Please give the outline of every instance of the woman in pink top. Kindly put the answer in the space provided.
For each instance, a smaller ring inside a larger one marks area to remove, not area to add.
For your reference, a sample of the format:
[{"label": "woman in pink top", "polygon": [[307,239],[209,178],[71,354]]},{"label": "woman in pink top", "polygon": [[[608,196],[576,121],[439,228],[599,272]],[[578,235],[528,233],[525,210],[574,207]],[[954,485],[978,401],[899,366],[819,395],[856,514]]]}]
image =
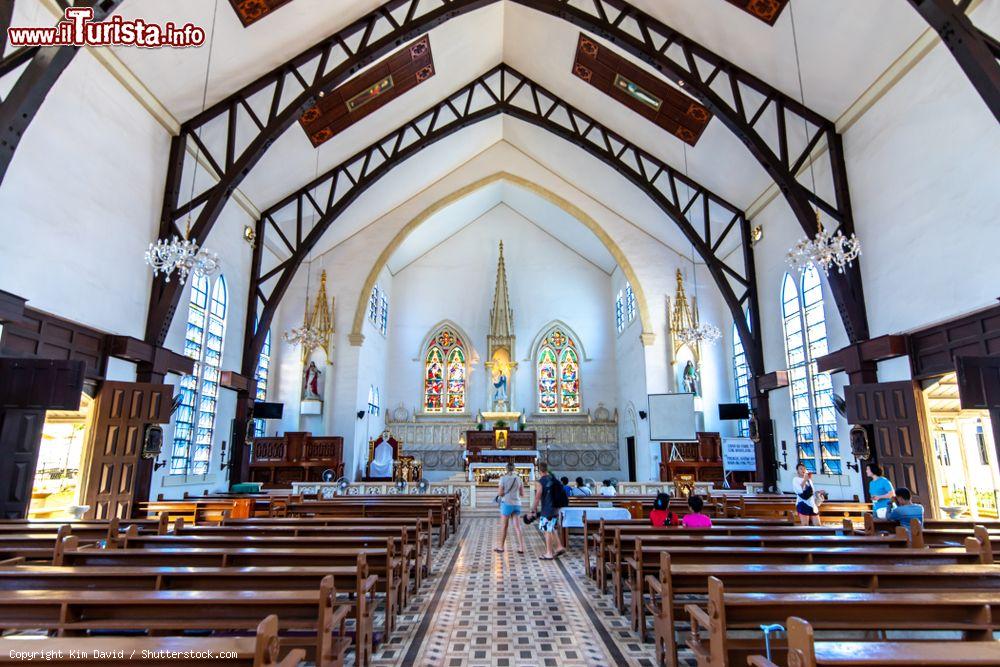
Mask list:
[{"label": "woman in pink top", "polygon": [[697,529],[708,529],[712,527],[711,518],[702,512],[704,505],[702,498],[696,495],[691,495],[688,499],[688,503],[691,513],[684,516],[682,520],[683,527]]}]

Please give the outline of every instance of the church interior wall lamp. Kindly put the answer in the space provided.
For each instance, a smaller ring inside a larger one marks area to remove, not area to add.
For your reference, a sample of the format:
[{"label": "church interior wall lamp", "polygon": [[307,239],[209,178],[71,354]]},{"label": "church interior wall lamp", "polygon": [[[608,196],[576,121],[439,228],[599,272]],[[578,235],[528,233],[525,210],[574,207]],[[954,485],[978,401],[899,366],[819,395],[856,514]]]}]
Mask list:
[{"label": "church interior wall lamp", "polygon": [[[171,145],[160,234],[165,237],[187,213],[201,207],[191,235],[195,243],[204,243],[230,196],[278,137],[297,121],[303,109],[403,43],[446,22],[500,0],[391,0],[185,122]],[[854,227],[841,138],[832,122],[731,62],[621,0],[595,0],[584,9],[564,0],[507,0],[566,21],[591,32],[649,64],[682,87],[739,138],[778,185],[803,229],[811,234],[815,228],[814,206],[824,211],[846,235],[854,232]],[[199,129],[210,124],[221,133],[223,146],[204,155],[220,178],[191,201],[181,202],[179,184],[183,175],[186,142],[196,139]],[[858,263],[843,273],[830,278],[831,288],[850,339],[855,342],[869,337]],[[179,284],[157,282],[152,290],[146,333],[146,341],[162,345],[181,295]],[[796,177],[824,142],[829,149],[818,158],[828,160],[834,200],[829,202],[800,184]],[[790,148],[790,129],[801,121],[811,134],[801,151]],[[246,100],[263,93],[272,99],[267,115],[255,113]],[[779,132],[772,138],[757,127],[764,116],[775,120]],[[286,95],[287,90],[302,90],[298,95]]]},{"label": "church interior wall lamp", "polygon": [[[285,246],[292,257],[269,269],[262,267],[264,256],[260,243],[254,253],[251,292],[256,297],[247,314],[261,323],[257,334],[245,346],[244,364],[252,364],[263,342],[263,336],[300,263],[340,214],[364,191],[399,164],[426,147],[470,125],[502,113],[545,129],[587,151],[636,185],[675,222],[705,262],[733,315],[739,313],[747,346],[758,369],[762,368],[762,353],[742,315],[742,309],[749,300],[751,310],[756,310],[752,252],[749,248],[749,225],[742,211],[652,155],[619,136],[505,64],[483,74],[430,109],[263,212],[257,228],[260,239],[271,233]],[[747,268],[741,273],[715,254],[731,233],[739,235]],[[696,206],[700,206],[706,223],[698,230],[685,216]],[[722,229],[713,228],[711,211],[724,211],[729,218]],[[313,228],[306,228],[306,211],[319,213]],[[282,224],[282,211],[295,211],[292,226]],[[386,145],[394,149],[380,161],[373,161],[373,154],[383,152]],[[346,178],[350,180],[350,187],[338,187]],[[553,119],[558,116],[569,119],[561,123]],[[451,114],[440,113],[444,107],[452,110]],[[740,294],[735,293],[732,282],[739,286]]]}]

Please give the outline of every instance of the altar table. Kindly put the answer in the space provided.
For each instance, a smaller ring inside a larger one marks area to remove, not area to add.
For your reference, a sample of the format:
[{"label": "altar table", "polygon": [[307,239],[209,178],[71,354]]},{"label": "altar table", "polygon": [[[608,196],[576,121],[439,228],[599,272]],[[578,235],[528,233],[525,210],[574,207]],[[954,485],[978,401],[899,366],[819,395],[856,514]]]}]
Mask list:
[{"label": "altar table", "polygon": [[569,507],[560,509],[560,518],[559,525],[563,528],[583,528],[583,515],[586,514],[588,520],[627,520],[632,518],[628,509],[620,507],[605,508],[597,507],[580,507],[574,508]]}]

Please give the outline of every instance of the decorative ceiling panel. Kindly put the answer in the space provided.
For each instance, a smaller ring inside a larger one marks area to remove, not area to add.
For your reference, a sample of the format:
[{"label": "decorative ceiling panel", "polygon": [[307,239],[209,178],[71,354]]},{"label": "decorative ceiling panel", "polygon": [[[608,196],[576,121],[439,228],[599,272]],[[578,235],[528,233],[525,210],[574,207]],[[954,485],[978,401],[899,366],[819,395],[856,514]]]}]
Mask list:
[{"label": "decorative ceiling panel", "polygon": [[263,18],[282,6],[292,1],[290,0],[229,0],[232,5],[244,27],[247,27]]},{"label": "decorative ceiling panel", "polygon": [[787,4],[790,0],[726,0],[730,3],[742,9],[753,16],[773,26]]},{"label": "decorative ceiling panel", "polygon": [[314,147],[321,145],[363,118],[434,76],[435,70],[429,35],[425,35],[415,42],[392,54],[357,77],[345,83],[320,99],[317,105],[305,110],[299,121]]},{"label": "decorative ceiling panel", "polygon": [[573,69],[575,75],[692,146],[696,144],[712,117],[708,109],[697,101],[663,81],[653,76],[609,49],[601,46],[594,40],[581,33],[578,43]]}]

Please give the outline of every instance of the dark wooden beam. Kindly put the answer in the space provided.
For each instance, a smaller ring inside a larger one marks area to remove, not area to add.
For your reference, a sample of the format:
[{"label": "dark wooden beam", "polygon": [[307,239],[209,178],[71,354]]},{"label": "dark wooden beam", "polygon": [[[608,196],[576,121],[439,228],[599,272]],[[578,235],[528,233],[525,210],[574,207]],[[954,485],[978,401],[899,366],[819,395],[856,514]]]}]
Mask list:
[{"label": "dark wooden beam", "polygon": [[255,390],[256,381],[251,378],[233,371],[222,371],[220,375],[220,387],[230,390],[249,394]]},{"label": "dark wooden beam", "polygon": [[757,378],[752,389],[758,394],[764,394],[782,388],[789,386],[788,372],[784,370],[780,370],[765,374]]},{"label": "dark wooden beam", "polygon": [[[139,366],[138,375],[143,378],[157,378],[160,382],[167,373],[173,373],[181,375],[189,375],[194,373],[194,359],[162,347],[152,345],[136,338],[125,336],[111,336],[109,343],[109,355],[135,363]],[[140,379],[139,382],[147,382],[149,379]]]},{"label": "dark wooden beam", "polygon": [[[79,47],[71,46],[56,47],[24,47],[6,57],[0,65],[0,71],[6,72],[26,61],[31,60],[0,105],[0,183],[2,183],[22,137],[55,83],[74,57]],[[114,11],[125,0],[91,0],[75,3],[79,6],[89,6],[94,8],[94,21],[102,21]],[[5,0],[5,5],[13,5],[13,0]]]},{"label": "dark wooden beam", "polygon": [[[160,233],[161,238],[178,232],[178,224],[196,204],[203,206],[192,230],[192,239],[203,244],[230,196],[274,142],[319,98],[398,46],[450,20],[499,0],[389,0],[371,13],[305,51],[186,122],[174,143],[169,167]],[[585,10],[565,0],[510,0],[531,9],[560,18],[601,37],[654,67],[657,72],[682,86],[740,139],[779,186],[804,230],[811,235],[816,231],[814,207],[823,211],[847,235],[855,229],[840,138],[832,122],[729,61],[621,0],[593,0]],[[212,159],[227,166],[219,181],[189,203],[179,200],[184,144],[210,124],[223,133],[231,113],[241,113],[247,99],[261,94],[271,99],[270,112],[250,134],[238,138],[242,150],[237,153],[227,142]],[[850,340],[867,340],[868,331],[859,266],[856,262],[844,278],[830,282]],[[154,280],[145,337],[148,342],[162,345],[181,297],[181,285]],[[826,160],[834,181],[834,201],[827,201],[798,182],[796,174],[811,150],[822,139],[831,147],[819,160]],[[715,90],[754,90],[762,101],[755,109],[729,100]],[[815,127],[801,153],[789,153],[788,127]],[[781,117],[779,137],[756,127],[771,104]],[[286,80],[291,87],[307,84],[298,96],[284,96]]]},{"label": "dark wooden beam", "polygon": [[997,120],[1000,121],[1000,50],[1000,42],[974,26],[966,11],[970,3],[965,1],[957,3],[953,0],[908,0],[914,8],[938,34],[957,62]]},{"label": "dark wooden beam", "polygon": [[22,320],[27,300],[23,298],[8,292],[0,290],[0,323],[11,322],[19,322]]},{"label": "dark wooden beam", "polygon": [[851,384],[869,384],[877,382],[877,362],[907,355],[906,337],[899,335],[884,335],[864,342],[853,344],[817,359],[818,371],[830,373],[844,372],[848,374]]}]

